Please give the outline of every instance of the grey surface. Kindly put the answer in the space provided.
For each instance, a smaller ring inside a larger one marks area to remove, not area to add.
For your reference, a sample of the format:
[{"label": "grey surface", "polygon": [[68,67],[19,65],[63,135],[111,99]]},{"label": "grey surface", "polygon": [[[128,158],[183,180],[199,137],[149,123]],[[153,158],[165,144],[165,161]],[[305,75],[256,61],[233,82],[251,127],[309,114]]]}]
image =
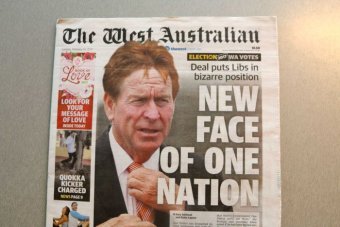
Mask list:
[{"label": "grey surface", "polygon": [[340,141],[339,137],[340,133],[340,77],[339,73],[340,59],[340,6],[338,0],[321,1],[317,0],[281,1],[236,0],[232,1],[222,0],[197,1],[193,0],[179,1],[133,0],[117,1],[64,1],[7,1],[1,0],[0,5],[0,70],[0,119],[1,131],[0,135],[1,149],[0,169],[1,179],[0,226],[30,226],[37,227],[45,225],[45,217],[50,104],[56,19],[64,17],[133,17],[166,16],[240,16],[273,15],[278,17],[281,95],[281,141],[282,169],[282,227],[322,226],[339,226],[340,218],[338,207],[340,200]]}]

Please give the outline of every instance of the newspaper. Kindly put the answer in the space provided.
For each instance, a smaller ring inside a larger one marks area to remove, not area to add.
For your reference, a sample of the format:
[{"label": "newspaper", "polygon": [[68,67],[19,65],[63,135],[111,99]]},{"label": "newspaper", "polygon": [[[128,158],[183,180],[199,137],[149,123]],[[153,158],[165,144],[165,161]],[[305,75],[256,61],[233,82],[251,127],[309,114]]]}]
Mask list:
[{"label": "newspaper", "polygon": [[[281,226],[279,82],[276,17],[179,17],[175,18],[121,18],[99,19],[61,19],[57,20],[51,112],[48,176],[46,226],[96,226],[104,223],[111,227],[120,219],[148,221],[158,226],[189,227],[200,226],[222,226],[267,227]],[[162,51],[171,56],[175,69],[153,65],[135,66],[132,56],[120,61],[132,61],[120,73],[125,76],[120,82],[107,82],[108,88],[103,89],[103,74],[116,76],[118,70],[113,66],[114,73],[110,72],[113,59],[128,49],[127,45],[150,45],[162,46]],[[139,162],[142,166],[135,172],[119,169],[127,160]],[[150,219],[144,219],[138,204],[142,204],[150,210]],[[114,83],[118,83],[117,98],[109,87]],[[177,94],[174,76],[177,70],[179,88]],[[134,183],[133,178],[143,179],[141,184]],[[155,194],[146,193],[146,184]],[[129,148],[145,148],[143,153]],[[109,150],[108,156],[103,156],[103,149]],[[153,150],[145,145],[150,146],[157,146]]]}]

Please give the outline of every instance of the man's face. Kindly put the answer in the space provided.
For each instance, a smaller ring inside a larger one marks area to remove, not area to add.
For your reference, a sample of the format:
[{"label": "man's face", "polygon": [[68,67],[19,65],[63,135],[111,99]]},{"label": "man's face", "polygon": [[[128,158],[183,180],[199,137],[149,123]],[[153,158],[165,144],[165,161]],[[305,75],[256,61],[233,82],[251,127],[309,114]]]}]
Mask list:
[{"label": "man's face", "polygon": [[71,206],[72,210],[77,211],[77,208],[78,204],[77,203],[73,203]]},{"label": "man's face", "polygon": [[106,94],[104,98],[107,114],[112,123],[114,137],[122,148],[137,162],[142,163],[148,160],[155,150],[161,145],[168,134],[170,129],[174,110],[174,103],[172,95],[172,85],[170,77],[165,82],[157,70],[151,68],[148,72],[148,76],[144,76],[144,69],[137,70],[132,73],[123,81],[118,98],[114,101]]}]

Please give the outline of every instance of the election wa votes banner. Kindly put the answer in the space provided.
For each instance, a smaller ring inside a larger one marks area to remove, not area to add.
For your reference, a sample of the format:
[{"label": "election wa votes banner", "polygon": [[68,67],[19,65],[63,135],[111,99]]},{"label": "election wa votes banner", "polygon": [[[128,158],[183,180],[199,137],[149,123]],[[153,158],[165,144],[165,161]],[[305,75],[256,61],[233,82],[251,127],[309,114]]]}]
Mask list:
[{"label": "election wa votes banner", "polygon": [[[150,209],[150,222],[157,226],[212,226],[272,227],[281,225],[279,71],[276,17],[175,17],[171,18],[126,18],[58,19],[56,29],[50,131],[46,226],[71,226],[75,223],[85,226],[96,226],[109,221],[113,224],[124,212],[141,220],[139,204],[143,204]],[[133,160],[142,165],[141,169],[133,173],[122,167]],[[129,145],[146,148],[131,152]],[[140,180],[139,184],[132,181],[133,176]],[[141,162],[136,156],[145,158]],[[134,189],[141,195],[133,194]],[[155,146],[151,150],[146,145]],[[74,208],[74,201],[78,206]]]}]

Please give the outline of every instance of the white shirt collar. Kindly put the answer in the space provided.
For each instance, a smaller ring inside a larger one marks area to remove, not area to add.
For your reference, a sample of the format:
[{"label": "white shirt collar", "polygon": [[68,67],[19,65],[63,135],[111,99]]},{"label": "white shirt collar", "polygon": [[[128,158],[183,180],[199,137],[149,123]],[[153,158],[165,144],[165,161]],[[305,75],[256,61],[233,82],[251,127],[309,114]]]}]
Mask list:
[{"label": "white shirt collar", "polygon": [[[122,147],[118,144],[113,135],[113,133],[112,126],[109,131],[109,139],[111,148],[115,162],[117,172],[118,176],[122,174],[127,169],[129,165],[133,163],[132,159]],[[159,159],[160,149],[158,148],[147,161],[142,164],[145,168],[154,170],[159,171]]]}]

